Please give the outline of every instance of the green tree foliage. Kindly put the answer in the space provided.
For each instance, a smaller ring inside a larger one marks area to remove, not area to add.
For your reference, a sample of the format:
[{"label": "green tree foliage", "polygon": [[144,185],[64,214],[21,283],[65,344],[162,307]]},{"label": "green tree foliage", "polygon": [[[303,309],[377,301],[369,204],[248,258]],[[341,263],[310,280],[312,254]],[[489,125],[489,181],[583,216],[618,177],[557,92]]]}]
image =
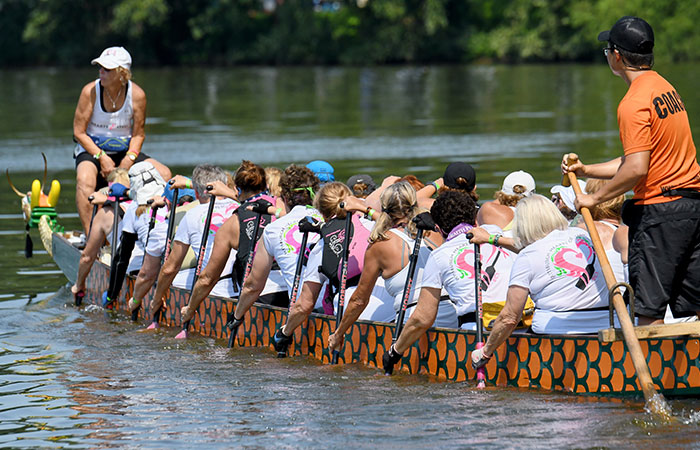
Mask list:
[{"label": "green tree foliage", "polygon": [[675,61],[700,59],[700,35],[693,29],[700,19],[700,3],[675,0],[652,2],[645,0],[465,0],[324,0],[325,7],[319,6],[319,0],[274,0],[275,10],[265,11],[262,0],[0,0],[0,65],[83,65],[107,46],[123,45],[133,53],[139,65],[317,64],[358,64],[464,62],[483,60],[506,62],[589,61],[600,58],[601,44],[596,41],[597,32],[610,27],[621,15],[638,15],[649,21],[655,29],[657,59]]}]

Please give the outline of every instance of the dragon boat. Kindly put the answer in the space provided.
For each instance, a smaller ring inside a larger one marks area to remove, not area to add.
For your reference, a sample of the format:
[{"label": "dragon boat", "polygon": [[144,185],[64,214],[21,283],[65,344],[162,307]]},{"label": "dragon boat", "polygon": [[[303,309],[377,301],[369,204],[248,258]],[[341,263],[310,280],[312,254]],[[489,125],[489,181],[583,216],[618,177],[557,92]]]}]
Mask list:
[{"label": "dragon boat", "polygon": [[[596,335],[540,335],[516,332],[496,352],[486,367],[486,380],[489,385],[597,395],[641,395],[631,356],[618,330],[610,329]],[[695,323],[685,336],[667,336],[669,331],[663,332],[647,326],[640,343],[654,382],[660,392],[668,396],[700,396],[700,340]],[[395,370],[406,373],[431,375],[437,379],[459,382],[474,379],[475,375],[468,358],[476,343],[476,332],[432,327],[404,356]],[[394,324],[358,320],[349,330],[339,359],[340,363],[361,363],[380,369],[382,355],[392,342]],[[287,309],[255,303],[246,316],[244,325],[239,328],[235,345],[273,348],[272,337],[285,320]],[[296,332],[288,355],[308,355],[329,364],[331,356],[326,345],[329,334],[335,327],[335,317],[319,314],[313,314]],[[227,338],[226,317],[236,304],[234,299],[211,296],[204,300],[192,321],[193,332],[217,339]],[[38,223],[43,243],[69,281],[75,281],[81,251],[72,245],[68,234],[54,231],[47,219]],[[87,291],[83,302],[100,305],[102,293],[108,288],[109,267],[96,260],[87,279]],[[180,309],[188,300],[189,291],[171,286],[164,300],[166,308],[160,319],[162,325],[180,327]],[[128,277],[115,304],[115,310],[128,313],[127,302],[133,289],[134,277]],[[146,303],[139,313],[141,318],[152,317]],[[150,300],[153,290],[145,298]]]}]

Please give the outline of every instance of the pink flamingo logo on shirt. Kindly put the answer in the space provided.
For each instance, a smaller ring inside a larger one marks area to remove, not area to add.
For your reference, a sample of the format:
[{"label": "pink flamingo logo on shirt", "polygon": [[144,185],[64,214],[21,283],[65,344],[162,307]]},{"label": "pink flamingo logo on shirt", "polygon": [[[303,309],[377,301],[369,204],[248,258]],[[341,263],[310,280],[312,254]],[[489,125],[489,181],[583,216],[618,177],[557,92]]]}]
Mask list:
[{"label": "pink flamingo logo on shirt", "polygon": [[591,244],[586,238],[579,236],[575,240],[576,249],[564,247],[557,248],[551,259],[557,271],[556,276],[567,276],[577,278],[576,287],[582,290],[592,281],[595,270],[595,262],[596,256]]},{"label": "pink flamingo logo on shirt", "polygon": [[[481,258],[482,265],[486,265],[481,274],[481,288],[486,291],[493,280],[496,273],[495,266],[499,256],[508,257],[507,252],[500,248],[490,245],[482,245],[483,252]],[[473,265],[474,257],[474,250],[470,247],[463,247],[453,260],[453,264],[459,275],[459,279],[474,279],[475,275],[475,270]]]}]

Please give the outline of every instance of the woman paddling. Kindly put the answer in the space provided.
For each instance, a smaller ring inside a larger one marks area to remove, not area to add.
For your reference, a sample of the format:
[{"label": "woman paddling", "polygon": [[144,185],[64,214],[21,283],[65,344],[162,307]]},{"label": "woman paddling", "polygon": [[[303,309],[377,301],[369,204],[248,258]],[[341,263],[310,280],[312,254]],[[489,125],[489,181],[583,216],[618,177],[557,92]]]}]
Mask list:
[{"label": "woman paddling", "polygon": [[531,328],[534,333],[555,334],[569,334],[594,333],[609,326],[608,291],[599,262],[588,233],[580,228],[569,228],[567,221],[551,201],[540,195],[532,195],[520,201],[516,209],[513,231],[515,245],[521,249],[512,266],[506,304],[496,320],[485,347],[472,352],[472,359],[477,367],[485,364],[495,351],[509,336],[520,320],[529,294],[536,306]]},{"label": "woman paddling", "polygon": [[[233,213],[240,204],[229,198],[220,197],[216,198],[208,193],[205,187],[216,181],[227,183],[227,173],[219,167],[206,164],[195,167],[192,177],[192,183],[200,204],[189,210],[182,219],[172,242],[170,251],[159,273],[156,290],[152,300],[151,309],[155,316],[161,307],[164,297],[171,285],[189,290],[197,269],[193,268],[180,270],[188,250],[191,246],[195,253],[204,252],[201,268],[205,268],[212,251],[214,241],[213,237],[224,223]],[[215,296],[232,297],[238,294],[229,280],[220,280],[213,292]],[[215,203],[210,226],[208,230],[204,229],[206,217],[208,213],[209,203],[214,198]],[[203,233],[209,233],[205,249],[200,248],[202,240]],[[231,254],[227,261],[227,267],[232,270],[235,254]]]},{"label": "woman paddling", "polygon": [[[365,253],[364,268],[357,288],[350,299],[338,329],[329,338],[329,347],[331,351],[340,349],[345,333],[358,318],[369,302],[370,296],[377,280],[381,276],[384,280],[385,288],[394,299],[394,308],[397,312],[401,306],[403,290],[408,273],[409,257],[412,251],[417,228],[412,220],[419,212],[415,189],[406,182],[398,182],[388,187],[381,195],[382,213],[370,236],[370,245]],[[458,321],[455,307],[450,301],[442,301],[440,306],[435,326],[458,328]],[[430,251],[427,247],[421,245],[414,277],[415,295],[418,295],[422,273]]]},{"label": "woman paddling", "polygon": [[[345,185],[338,182],[332,182],[323,186],[314,200],[314,204],[325,220],[320,229],[321,238],[310,253],[303,277],[304,282],[299,297],[290,308],[288,319],[275,335],[275,347],[279,354],[284,354],[291,341],[291,336],[295,329],[305,321],[319,301],[324,302],[322,306],[327,314],[332,314],[337,307],[340,287],[341,283],[339,269],[345,244],[344,227],[348,210],[364,211],[370,216],[376,216],[376,212],[365,205],[363,201],[351,196],[351,190]],[[346,282],[346,298],[351,296],[359,282],[366,249],[369,243],[368,238],[374,223],[368,220],[361,219],[359,215],[353,214],[351,228],[351,247],[349,251],[349,269]],[[393,321],[396,316],[393,305],[393,297],[388,296],[382,283],[374,286],[367,306],[362,312],[359,319],[387,322]],[[328,286],[326,292],[322,295],[323,286]],[[346,209],[340,208],[342,203]]]},{"label": "woman paddling", "polygon": [[[258,245],[251,271],[242,288],[237,308],[229,319],[232,334],[235,335],[239,326],[243,323],[244,316],[263,291],[267,279],[275,261],[279,266],[287,287],[287,306],[294,281],[297,258],[301,247],[302,234],[299,230],[298,222],[308,215],[320,221],[321,216],[316,209],[311,206],[315,193],[319,187],[319,180],[309,168],[295,165],[286,168],[280,181],[283,199],[289,213],[267,226],[263,234],[263,245]],[[307,239],[310,244],[318,241],[318,235],[314,234]]]},{"label": "woman paddling", "polygon": [[84,86],[81,92],[75,112],[73,127],[74,139],[77,143],[74,153],[76,168],[76,204],[82,225],[86,233],[89,231],[91,212],[88,196],[98,188],[104,186],[107,175],[117,167],[127,170],[136,162],[149,161],[167,181],[171,176],[170,170],[164,165],[141,152],[145,136],[146,96],[143,90],[135,83],[131,81],[131,55],[122,47],[111,47],[104,50],[98,58],[92,60],[92,64],[100,66],[99,79]]},{"label": "woman paddling", "polygon": [[[451,302],[456,304],[461,328],[476,329],[476,305],[475,290],[474,245],[470,243],[468,235],[474,227],[477,208],[475,202],[465,191],[453,190],[441,193],[431,207],[431,215],[445,239],[445,243],[431,253],[426,264],[423,276],[420,295],[416,309],[407,322],[399,338],[384,358],[386,371],[390,373],[392,369],[387,369],[387,357],[392,368],[401,356],[435,321],[443,288],[447,291]],[[479,278],[484,302],[504,301],[507,289],[510,272],[515,254],[490,244],[482,244],[481,251],[482,271]],[[501,230],[492,225],[484,227],[493,227],[496,231]]]},{"label": "woman paddling", "polygon": [[[269,214],[262,214],[258,223],[259,232],[255,233],[256,213],[248,208],[259,202],[274,203],[275,199],[266,194],[266,173],[262,167],[249,161],[243,161],[233,177],[238,191],[238,198],[241,204],[230,219],[226,221],[216,234],[212,253],[194,288],[188,305],[181,309],[183,321],[191,319],[198,307],[211,290],[221,275],[232,250],[237,250],[231,282],[242,285],[247,262],[264,230],[275,218]],[[279,270],[271,270],[259,299],[263,303],[277,305],[288,303],[287,289]],[[225,187],[215,183],[211,194],[220,195],[224,193]],[[257,240],[253,243],[253,237],[257,233]]]},{"label": "woman paddling", "polygon": [[501,189],[494,194],[495,200],[484,204],[479,210],[477,217],[477,221],[480,225],[487,224],[496,225],[509,235],[512,228],[515,208],[519,201],[527,197],[535,192],[536,187],[534,178],[528,173],[523,171],[517,171],[511,173],[505,178]]}]

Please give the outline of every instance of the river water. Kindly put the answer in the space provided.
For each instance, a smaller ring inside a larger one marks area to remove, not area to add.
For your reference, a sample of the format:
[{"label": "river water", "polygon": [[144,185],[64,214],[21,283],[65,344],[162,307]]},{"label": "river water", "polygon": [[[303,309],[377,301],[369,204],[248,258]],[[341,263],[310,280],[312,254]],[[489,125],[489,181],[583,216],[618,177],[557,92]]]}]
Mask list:
[{"label": "river water", "polygon": [[[276,359],[270,350],[251,348],[226,349],[222,342],[196,336],[183,343],[173,339],[174,329],[140,334],[140,326],[96,308],[75,309],[64,278],[42,248],[34,230],[34,258],[24,259],[24,233],[16,195],[4,181],[0,190],[0,311],[0,447],[144,447],[151,448],[311,446],[393,447],[592,448],[645,447],[697,448],[700,436],[698,399],[672,399],[677,422],[663,424],[645,412],[642,398],[613,399],[498,388],[476,391],[473,383],[441,383],[424,376],[382,376],[378,371],[357,365],[330,368],[308,358]],[[361,171],[377,176],[412,173],[427,181],[439,177],[448,161],[465,160],[476,166],[480,196],[489,199],[507,173],[521,168],[534,174],[541,194],[558,181],[558,162],[562,154],[574,150],[586,161],[598,161],[620,154],[615,110],[626,86],[600,65],[397,67],[371,68],[272,68],[135,70],[135,79],[148,94],[147,140],[143,150],[184,174],[199,162],[214,162],[232,170],[244,158],[276,166],[322,158],[334,163],[339,180]],[[71,133],[72,117],[80,87],[96,76],[96,70],[40,70],[0,71],[0,167],[9,168],[15,184],[25,192],[42,171],[42,150],[49,160],[49,180],[58,179],[64,187],[58,210],[66,228],[76,228]],[[682,96],[694,124],[700,110],[700,93],[695,88],[695,65],[660,68]]]}]

